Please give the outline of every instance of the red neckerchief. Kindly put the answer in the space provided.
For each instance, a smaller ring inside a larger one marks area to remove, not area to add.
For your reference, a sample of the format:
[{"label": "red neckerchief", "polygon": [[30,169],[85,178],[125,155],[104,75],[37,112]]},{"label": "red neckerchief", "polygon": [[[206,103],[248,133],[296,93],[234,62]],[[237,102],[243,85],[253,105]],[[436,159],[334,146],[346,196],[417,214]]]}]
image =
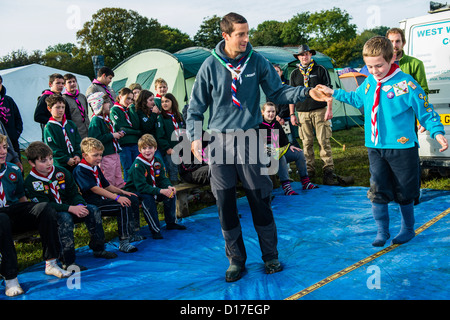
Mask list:
[{"label": "red neckerchief", "polygon": [[38,179],[48,183],[55,200],[58,204],[62,204],[62,201],[59,192],[56,187],[56,186],[58,182],[57,180],[53,181],[51,179],[55,171],[55,167],[53,165],[52,170],[48,176],[41,175],[35,168],[32,168],[30,175],[31,175]]},{"label": "red neckerchief", "polygon": [[379,80],[375,79],[377,82],[374,99],[374,103],[372,107],[371,114],[371,141],[374,143],[375,147],[378,143],[379,138],[378,133],[378,110],[380,106],[379,104],[380,100],[380,93],[382,84],[394,77],[397,73],[401,71],[397,64],[392,64],[390,69],[386,76]]},{"label": "red neckerchief", "polygon": [[5,193],[2,182],[1,180],[7,169],[7,166],[5,162],[4,167],[4,168],[0,173],[0,207],[6,207],[7,205],[7,201]]},{"label": "red neckerchief", "polygon": [[61,127],[63,132],[66,144],[69,154],[72,154],[74,150],[74,149],[70,140],[68,136],[66,131],[65,126],[67,123],[66,117],[64,114],[63,118],[62,123],[61,123],[53,118],[54,117],[50,117],[48,122],[51,123],[55,124]]},{"label": "red neckerchief", "polygon": [[126,120],[131,127],[132,127],[132,124],[129,117],[128,112],[128,108],[124,108],[122,105],[117,102],[115,102],[114,105],[115,106],[117,107],[125,114]]}]

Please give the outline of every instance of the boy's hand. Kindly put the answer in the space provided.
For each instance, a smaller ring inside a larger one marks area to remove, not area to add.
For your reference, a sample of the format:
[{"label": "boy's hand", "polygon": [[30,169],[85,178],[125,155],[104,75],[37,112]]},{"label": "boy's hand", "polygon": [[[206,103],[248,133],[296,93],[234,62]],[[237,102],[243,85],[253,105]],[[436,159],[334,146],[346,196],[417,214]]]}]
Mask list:
[{"label": "boy's hand", "polygon": [[161,194],[167,197],[168,198],[173,198],[173,197],[176,193],[176,189],[172,186],[170,186],[166,189],[162,189],[160,190],[160,194]]},{"label": "boy's hand", "polygon": [[436,139],[442,147],[442,148],[438,151],[443,152],[448,149],[448,142],[446,138],[441,134],[438,134],[436,137]]},{"label": "boy's hand", "polygon": [[292,145],[289,147],[292,152],[298,151],[299,152],[303,150],[299,148]]},{"label": "boy's hand", "polygon": [[77,163],[75,163],[75,159],[74,158],[70,158],[67,163],[69,166],[73,166]]},{"label": "boy's hand", "polygon": [[309,94],[311,98],[317,101],[327,101],[331,99],[332,99],[331,96],[333,94],[324,88],[331,89],[323,85],[317,85],[317,86],[309,91]]},{"label": "boy's hand", "polygon": [[75,166],[76,165],[81,162],[81,160],[79,156],[74,156],[74,158],[73,158],[75,162]]},{"label": "boy's hand", "polygon": [[82,218],[86,217],[89,213],[89,211],[86,206],[82,205],[78,205],[76,206],[70,206],[68,210],[69,212],[80,218]]},{"label": "boy's hand", "polygon": [[128,196],[136,196],[137,198],[137,195],[131,192],[130,192],[123,190],[122,189],[122,194]]},{"label": "boy's hand", "polygon": [[118,203],[121,204],[122,207],[127,207],[131,206],[131,200],[125,197],[121,196],[119,196],[119,198],[117,200]]}]

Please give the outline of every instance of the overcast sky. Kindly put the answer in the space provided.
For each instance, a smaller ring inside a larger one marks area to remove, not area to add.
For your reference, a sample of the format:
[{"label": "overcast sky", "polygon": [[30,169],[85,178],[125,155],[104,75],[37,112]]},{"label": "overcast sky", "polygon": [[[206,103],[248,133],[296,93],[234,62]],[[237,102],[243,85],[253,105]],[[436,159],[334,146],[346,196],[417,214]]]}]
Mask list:
[{"label": "overcast sky", "polygon": [[70,42],[78,45],[76,38],[76,31],[82,28],[83,24],[91,19],[95,12],[104,7],[115,7],[134,10],[143,16],[156,19],[163,25],[177,28],[193,37],[198,30],[204,18],[215,15],[222,16],[231,11],[239,13],[245,16],[249,22],[250,28],[256,28],[259,23],[268,20],[286,21],[298,13],[308,11],[312,13],[337,7],[349,13],[352,18],[351,22],[357,25],[358,31],[379,26],[397,27],[402,19],[428,14],[429,1],[410,0],[406,1],[379,0],[375,1],[347,0],[336,1],[326,0],[306,1],[292,0],[229,0],[225,1],[207,0],[177,0],[159,1],[129,0],[125,1],[77,0],[70,1],[62,0],[57,1],[45,0],[15,0],[1,3],[0,18],[2,28],[1,35],[0,58],[14,50],[24,49],[30,52],[37,49],[44,50],[51,45]]}]

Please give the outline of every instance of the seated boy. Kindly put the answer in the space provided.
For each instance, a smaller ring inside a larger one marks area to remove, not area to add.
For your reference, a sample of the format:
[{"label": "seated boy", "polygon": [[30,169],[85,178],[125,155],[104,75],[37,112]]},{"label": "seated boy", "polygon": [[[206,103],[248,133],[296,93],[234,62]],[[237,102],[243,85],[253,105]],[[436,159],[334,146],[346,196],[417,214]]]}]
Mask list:
[{"label": "seated boy", "polygon": [[42,244],[43,254],[43,259],[46,260],[45,269],[46,274],[62,278],[70,276],[70,272],[60,269],[56,262],[60,252],[60,243],[59,241],[56,211],[46,203],[35,203],[29,202],[25,195],[22,174],[19,168],[15,165],[6,161],[8,150],[7,137],[4,135],[0,135],[0,273],[5,279],[5,292],[7,296],[16,296],[24,293],[17,279],[18,271],[17,255],[13,240],[12,234],[15,233],[37,230],[39,231]]},{"label": "seated boy", "polygon": [[123,252],[128,253],[137,251],[137,248],[130,244],[130,240],[140,240],[141,238],[134,238],[135,228],[135,217],[139,218],[139,200],[136,195],[118,188],[110,184],[99,167],[104,149],[103,144],[98,140],[89,136],[81,141],[82,160],[74,170],[73,175],[81,191],[83,197],[87,203],[95,205],[103,215],[112,216],[117,216],[118,230],[120,242],[119,249]]},{"label": "seated boy", "polygon": [[52,150],[44,143],[37,141],[31,143],[25,151],[29,163],[32,168],[29,175],[25,180],[25,190],[29,198],[34,202],[48,202],[57,212],[60,239],[62,247],[63,268],[67,270],[72,265],[86,271],[85,267],[75,264],[74,224],[83,221],[86,225],[91,238],[89,246],[93,251],[95,257],[110,259],[118,257],[115,253],[105,251],[104,239],[105,239],[100,211],[94,205],[86,204],[79,192],[76,184],[70,172],[64,168],[53,165],[53,161]]},{"label": "seated boy", "polygon": [[133,163],[129,171],[129,176],[125,186],[125,189],[138,195],[141,201],[145,219],[148,225],[154,239],[162,239],[158,217],[156,201],[162,201],[164,204],[164,213],[167,230],[173,229],[184,230],[186,227],[177,223],[176,212],[176,189],[172,186],[170,181],[167,176],[162,160],[155,156],[157,145],[155,138],[149,134],[145,134],[138,140],[139,155]]},{"label": "seated boy", "polygon": [[429,130],[431,138],[435,138],[442,147],[439,151],[444,152],[448,147],[448,142],[444,136],[445,132],[439,116],[428,101],[428,97],[418,83],[409,75],[404,73],[392,60],[395,51],[389,39],[377,35],[366,42],[363,49],[363,57],[366,65],[371,75],[361,84],[355,92],[347,92],[343,90],[335,90],[322,86],[318,89],[338,100],[352,105],[357,108],[364,107],[365,116],[365,144],[368,149],[371,176],[368,196],[372,203],[372,211],[378,230],[373,246],[383,246],[390,237],[388,203],[394,200],[399,204],[402,218],[400,232],[393,238],[392,243],[401,244],[408,242],[415,236],[414,200],[420,195],[418,144],[418,139],[415,130],[416,116],[422,126]]},{"label": "seated boy", "polygon": [[77,127],[71,120],[67,120],[64,114],[65,110],[65,102],[64,98],[58,95],[51,95],[46,100],[49,112],[52,114],[44,128],[44,141],[53,151],[53,157],[56,165],[62,167],[63,167],[71,172],[76,165],[80,162],[81,153],[79,145],[81,140]]}]

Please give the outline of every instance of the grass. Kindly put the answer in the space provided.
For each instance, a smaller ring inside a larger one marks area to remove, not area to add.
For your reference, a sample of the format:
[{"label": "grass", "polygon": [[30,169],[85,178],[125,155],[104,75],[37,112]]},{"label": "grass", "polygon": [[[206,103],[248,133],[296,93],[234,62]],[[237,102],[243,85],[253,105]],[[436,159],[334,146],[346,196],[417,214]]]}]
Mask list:
[{"label": "grass", "polygon": [[[358,186],[369,187],[369,179],[370,177],[367,150],[364,146],[364,133],[361,127],[354,127],[350,129],[334,132],[331,144],[336,173],[342,176],[353,176],[355,181],[353,185]],[[19,266],[19,271],[42,261],[42,251],[40,241],[32,241],[30,242],[20,242],[16,244]],[[422,181],[422,188],[442,190],[450,190],[450,177],[443,177],[436,175],[430,178]],[[76,248],[88,245],[89,237],[86,228],[83,224],[78,224],[74,232],[75,236]],[[117,224],[114,218],[104,218],[105,241],[109,241],[117,236]],[[319,156],[318,144],[315,142],[316,176],[312,181],[318,184],[322,184],[322,162]],[[190,205],[191,213],[210,205],[199,202]],[[24,165],[25,175],[28,175],[30,168],[24,159]],[[298,181],[298,177],[295,173],[290,175],[294,180]],[[146,223],[141,214],[141,226],[145,226]],[[160,206],[158,209],[163,210]],[[243,195],[243,193],[238,194]]]}]

